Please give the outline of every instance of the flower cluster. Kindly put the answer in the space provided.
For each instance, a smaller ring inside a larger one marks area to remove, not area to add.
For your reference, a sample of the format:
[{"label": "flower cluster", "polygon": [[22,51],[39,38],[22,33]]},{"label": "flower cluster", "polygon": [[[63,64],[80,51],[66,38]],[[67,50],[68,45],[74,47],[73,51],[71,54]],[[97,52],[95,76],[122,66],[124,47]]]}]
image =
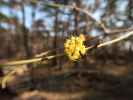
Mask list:
[{"label": "flower cluster", "polygon": [[71,38],[69,40],[68,38],[64,44],[64,50],[66,54],[69,58],[69,59],[74,61],[80,58],[82,54],[83,56],[86,52],[86,49],[84,43],[83,44],[84,40],[82,36],[83,35],[78,36],[80,37],[76,36],[69,37]]}]

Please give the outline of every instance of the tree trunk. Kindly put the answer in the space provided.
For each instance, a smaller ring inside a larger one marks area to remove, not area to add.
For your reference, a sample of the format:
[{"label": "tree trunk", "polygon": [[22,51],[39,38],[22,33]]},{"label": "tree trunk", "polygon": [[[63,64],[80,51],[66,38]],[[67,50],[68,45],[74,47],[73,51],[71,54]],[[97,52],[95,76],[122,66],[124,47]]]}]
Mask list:
[{"label": "tree trunk", "polygon": [[[54,25],[55,23],[54,28],[55,35],[54,33],[54,35],[53,48],[56,49],[57,47],[57,38],[58,26],[58,10],[56,8],[55,13],[55,18]],[[57,65],[57,60],[56,57],[53,61],[53,65]],[[55,49],[54,55],[58,54],[57,53],[57,51]]]},{"label": "tree trunk", "polygon": [[30,58],[32,55],[32,51],[30,47],[29,46],[29,41],[28,30],[26,28],[25,23],[26,19],[25,18],[25,14],[24,3],[22,3],[22,15],[23,23],[22,27],[23,41],[24,49],[26,54],[26,58]]}]

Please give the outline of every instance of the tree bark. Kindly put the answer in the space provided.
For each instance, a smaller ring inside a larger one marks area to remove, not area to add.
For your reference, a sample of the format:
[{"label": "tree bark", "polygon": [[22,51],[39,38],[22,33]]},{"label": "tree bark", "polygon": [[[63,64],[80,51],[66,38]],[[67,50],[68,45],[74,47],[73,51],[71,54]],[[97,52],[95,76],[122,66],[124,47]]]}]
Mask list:
[{"label": "tree bark", "polygon": [[25,23],[26,19],[25,18],[25,14],[24,3],[22,3],[22,18],[23,22],[22,27],[23,41],[24,49],[26,54],[26,58],[30,58],[32,55],[32,51],[29,45],[29,41],[28,30],[26,28]]}]

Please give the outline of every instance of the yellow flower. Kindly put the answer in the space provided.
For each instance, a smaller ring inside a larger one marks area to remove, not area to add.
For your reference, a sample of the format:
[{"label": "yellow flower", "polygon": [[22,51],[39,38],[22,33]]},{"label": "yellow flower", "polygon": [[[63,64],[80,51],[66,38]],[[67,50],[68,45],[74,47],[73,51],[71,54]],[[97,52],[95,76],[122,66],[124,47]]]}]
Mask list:
[{"label": "yellow flower", "polygon": [[80,37],[81,35],[79,37],[77,36],[73,36],[69,38],[71,39],[67,39],[65,43],[64,44],[64,50],[66,54],[69,58],[69,59],[74,61],[80,58],[82,54],[83,56],[86,52],[86,49],[83,43],[84,41],[83,36],[82,38]]}]

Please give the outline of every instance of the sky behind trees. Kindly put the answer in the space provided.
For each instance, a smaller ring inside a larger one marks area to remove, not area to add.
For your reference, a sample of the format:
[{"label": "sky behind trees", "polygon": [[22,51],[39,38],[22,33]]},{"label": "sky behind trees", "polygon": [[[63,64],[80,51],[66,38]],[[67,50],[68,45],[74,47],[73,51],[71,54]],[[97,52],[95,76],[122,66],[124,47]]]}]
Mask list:
[{"label": "sky behind trees", "polygon": [[[1,37],[4,35],[9,37],[4,39],[8,39],[7,45],[11,45],[9,41],[14,41],[13,38],[15,39],[17,35],[19,35],[21,43],[25,38],[24,39],[25,35],[27,38],[36,37],[36,39],[44,41],[44,44],[48,43],[49,37],[51,36],[55,36],[54,40],[58,40],[56,36],[62,36],[62,37],[71,35],[73,33],[78,35],[80,33],[98,36],[106,34],[106,32],[99,26],[101,25],[97,25],[97,22],[101,22],[108,28],[112,31],[113,30],[118,29],[127,29],[131,27],[132,27],[133,23],[132,19],[133,14],[132,7],[132,0],[1,0],[0,3],[0,16],[1,20],[0,25],[3,35],[1,35]],[[75,4],[78,8],[86,10],[93,18],[93,20],[85,14],[84,13],[79,11],[75,11],[74,9],[70,9],[64,6],[75,6]],[[33,45],[33,39],[27,39],[25,40],[30,40],[30,43],[23,43],[26,45],[30,44]],[[54,42],[49,45],[55,45]],[[43,46],[42,42],[40,41],[41,46]],[[11,35],[14,34],[13,36]],[[28,47],[30,46],[25,46]]]},{"label": "sky behind trees", "polygon": [[[54,22],[54,18],[52,17],[47,16],[47,12],[40,11],[39,9],[39,5],[42,6],[46,6],[43,4],[47,3],[51,3],[52,0],[44,0],[44,2],[42,2],[38,3],[38,7],[36,9],[32,8],[32,6],[28,4],[25,4],[25,12],[26,22],[25,20],[26,27],[31,28],[32,24],[32,10],[35,10],[36,14],[35,16],[35,20],[42,19],[44,20],[44,25],[45,23],[48,29],[52,27]],[[11,9],[10,7],[5,6],[1,6],[0,8],[0,12],[1,12],[6,15],[9,16],[14,16],[18,17],[19,20],[22,24],[22,12],[21,12],[19,7],[15,9]],[[102,15],[105,11],[107,3],[107,0],[98,0],[100,3],[99,7],[98,8],[98,9],[93,12],[91,12],[92,16],[97,20],[101,20],[101,17]],[[116,7],[116,11],[118,14],[117,16],[122,17],[120,18],[124,19],[124,13],[128,5],[128,0],[117,0],[116,5],[115,3]],[[86,8],[92,5],[94,5],[95,1],[96,0],[82,0],[82,3],[84,6]],[[65,21],[69,21],[69,15],[65,14],[64,14],[61,12],[58,17],[60,18],[58,19]],[[121,21],[117,21],[116,25],[119,27],[123,26],[123,22]],[[4,24],[2,24],[6,27],[8,25]],[[64,12],[66,11],[63,8]],[[66,12],[69,12],[67,9]],[[112,16],[112,18],[115,17],[115,16]],[[114,20],[115,22],[115,19]]]}]

